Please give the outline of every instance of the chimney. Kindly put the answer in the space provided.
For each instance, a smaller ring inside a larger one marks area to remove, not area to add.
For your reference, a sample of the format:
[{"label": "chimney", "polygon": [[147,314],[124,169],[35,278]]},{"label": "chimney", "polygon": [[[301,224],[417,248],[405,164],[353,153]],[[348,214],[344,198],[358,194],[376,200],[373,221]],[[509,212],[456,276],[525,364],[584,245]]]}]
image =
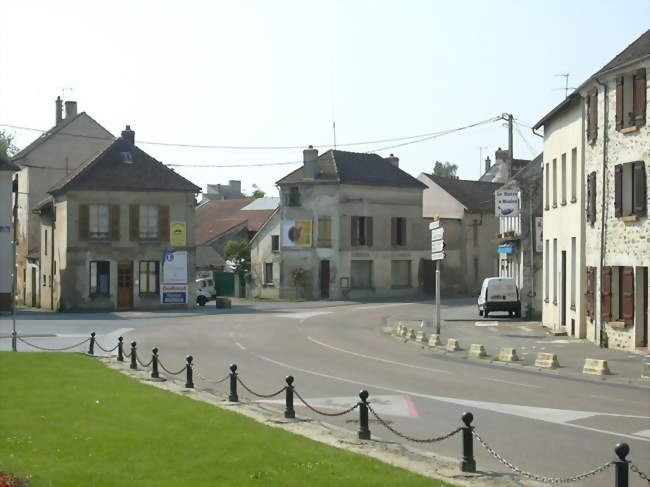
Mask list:
[{"label": "chimney", "polygon": [[491,166],[491,161],[489,157],[490,156],[488,156],[485,161],[485,172],[487,173],[489,170]]},{"label": "chimney", "polygon": [[504,162],[509,160],[509,154],[508,150],[503,150],[499,147],[495,153],[495,163]]},{"label": "chimney", "polygon": [[132,145],[134,145],[134,142],[135,132],[131,130],[130,125],[126,125],[126,129],[121,132],[121,137]]},{"label": "chimney", "polygon": [[389,157],[385,158],[386,162],[387,161],[394,166],[398,168],[399,168],[399,158],[394,156],[392,153],[391,153]]},{"label": "chimney", "polygon": [[77,102],[75,101],[66,101],[65,104],[65,114],[66,120],[68,120],[76,116],[77,114]]},{"label": "chimney", "polygon": [[314,147],[310,145],[308,149],[303,150],[304,172],[304,179],[315,179],[319,173],[318,154],[318,150],[313,148]]},{"label": "chimney", "polygon": [[57,96],[57,98],[55,102],[56,110],[55,117],[56,125],[57,125],[62,122],[63,118],[63,102],[60,96]]},{"label": "chimney", "polygon": [[228,185],[230,189],[234,196],[238,196],[241,195],[241,181],[239,180],[229,180],[229,184]]}]

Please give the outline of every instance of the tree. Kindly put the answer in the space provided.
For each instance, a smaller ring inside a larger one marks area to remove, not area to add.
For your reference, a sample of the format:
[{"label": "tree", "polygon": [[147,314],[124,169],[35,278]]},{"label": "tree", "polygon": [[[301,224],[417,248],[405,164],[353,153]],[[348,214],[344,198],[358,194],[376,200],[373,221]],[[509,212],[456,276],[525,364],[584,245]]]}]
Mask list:
[{"label": "tree", "polygon": [[18,148],[13,144],[14,136],[3,130],[0,130],[0,156],[10,158],[18,152]]},{"label": "tree", "polygon": [[449,162],[436,161],[434,166],[433,175],[438,176],[449,178],[455,177],[458,169],[458,166]]},{"label": "tree", "polygon": [[238,275],[240,278],[244,278],[246,274],[250,271],[250,259],[251,251],[249,243],[244,240],[232,240],[227,242],[224,248],[226,259],[231,262],[234,268],[234,273]]},{"label": "tree", "polygon": [[255,184],[252,185],[253,191],[251,194],[245,193],[243,193],[244,197],[257,199],[265,197],[266,193],[262,190]]}]

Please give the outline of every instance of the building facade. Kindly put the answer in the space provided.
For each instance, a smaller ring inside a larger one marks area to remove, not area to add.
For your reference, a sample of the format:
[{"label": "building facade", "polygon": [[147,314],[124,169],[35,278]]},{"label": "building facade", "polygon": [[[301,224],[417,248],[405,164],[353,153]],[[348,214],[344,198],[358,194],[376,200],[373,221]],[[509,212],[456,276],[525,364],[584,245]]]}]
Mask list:
[{"label": "building facade", "polygon": [[13,287],[15,268],[14,261],[15,251],[13,242],[15,237],[14,232],[15,231],[13,214],[12,210],[14,206],[13,195],[13,175],[20,169],[0,154],[0,269],[3,269],[0,273],[0,312],[6,312],[11,310],[14,302]]}]

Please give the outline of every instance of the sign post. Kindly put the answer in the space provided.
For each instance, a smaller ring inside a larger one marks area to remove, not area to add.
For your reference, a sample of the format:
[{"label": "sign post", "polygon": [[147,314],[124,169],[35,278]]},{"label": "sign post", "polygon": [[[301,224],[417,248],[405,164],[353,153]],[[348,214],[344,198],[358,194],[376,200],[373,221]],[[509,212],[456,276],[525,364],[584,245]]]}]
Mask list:
[{"label": "sign post", "polygon": [[432,260],[436,261],[435,280],[435,298],[434,319],[436,330],[436,334],[440,335],[440,328],[441,324],[440,315],[440,261],[445,258],[445,254],[444,250],[445,246],[444,239],[444,228],[440,226],[439,220],[436,220],[428,225],[431,231],[432,245]]}]

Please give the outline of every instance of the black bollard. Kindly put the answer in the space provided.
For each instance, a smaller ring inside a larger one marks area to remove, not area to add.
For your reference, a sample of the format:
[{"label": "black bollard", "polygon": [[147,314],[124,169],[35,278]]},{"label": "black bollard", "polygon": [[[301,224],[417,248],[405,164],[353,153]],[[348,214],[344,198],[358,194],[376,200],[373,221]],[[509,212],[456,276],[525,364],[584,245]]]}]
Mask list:
[{"label": "black bollard", "polygon": [[461,418],[465,425],[462,429],[462,458],[460,466],[462,472],[468,472],[472,473],[476,472],[476,464],[473,452],[473,435],[472,433],[474,428],[471,424],[473,420],[473,414],[469,412],[464,412]]},{"label": "black bollard", "polygon": [[294,388],[293,384],[294,380],[293,376],[287,376],[285,380],[287,384],[285,391],[286,391],[285,404],[286,405],[284,415],[285,418],[291,418],[289,419],[295,418],[295,413],[293,400],[294,398]]},{"label": "black bollard", "polygon": [[158,362],[158,351],[159,351],[157,347],[152,348],[152,367],[151,378],[159,379]]},{"label": "black bollard", "polygon": [[237,385],[237,364],[231,364],[230,369],[231,373],[230,374],[230,387],[229,402],[238,402]]},{"label": "black bollard", "polygon": [[123,362],[124,361],[123,348],[123,338],[121,335],[118,339],[118,350],[117,361]]},{"label": "black bollard", "polygon": [[185,387],[188,388],[194,388],[193,378],[192,376],[193,368],[192,364],[193,358],[190,354],[186,358],[187,363],[186,366],[186,382]]},{"label": "black bollard", "polygon": [[132,341],[134,342],[131,342],[131,357],[130,369],[137,370],[137,358],[136,341]]},{"label": "black bollard", "polygon": [[89,345],[88,354],[90,355],[94,355],[95,336],[96,334],[97,333],[93,332],[91,334]]},{"label": "black bollard", "polygon": [[368,391],[362,390],[359,394],[361,401],[357,404],[359,404],[359,422],[360,424],[358,434],[359,439],[367,440],[371,440],[371,435],[368,424],[368,406],[367,399],[369,395]]},{"label": "black bollard", "polygon": [[625,459],[630,450],[628,444],[624,443],[618,443],[615,447],[615,452],[619,459],[614,461],[615,467],[615,487],[628,487],[629,483],[628,477],[629,467],[628,461]]}]

